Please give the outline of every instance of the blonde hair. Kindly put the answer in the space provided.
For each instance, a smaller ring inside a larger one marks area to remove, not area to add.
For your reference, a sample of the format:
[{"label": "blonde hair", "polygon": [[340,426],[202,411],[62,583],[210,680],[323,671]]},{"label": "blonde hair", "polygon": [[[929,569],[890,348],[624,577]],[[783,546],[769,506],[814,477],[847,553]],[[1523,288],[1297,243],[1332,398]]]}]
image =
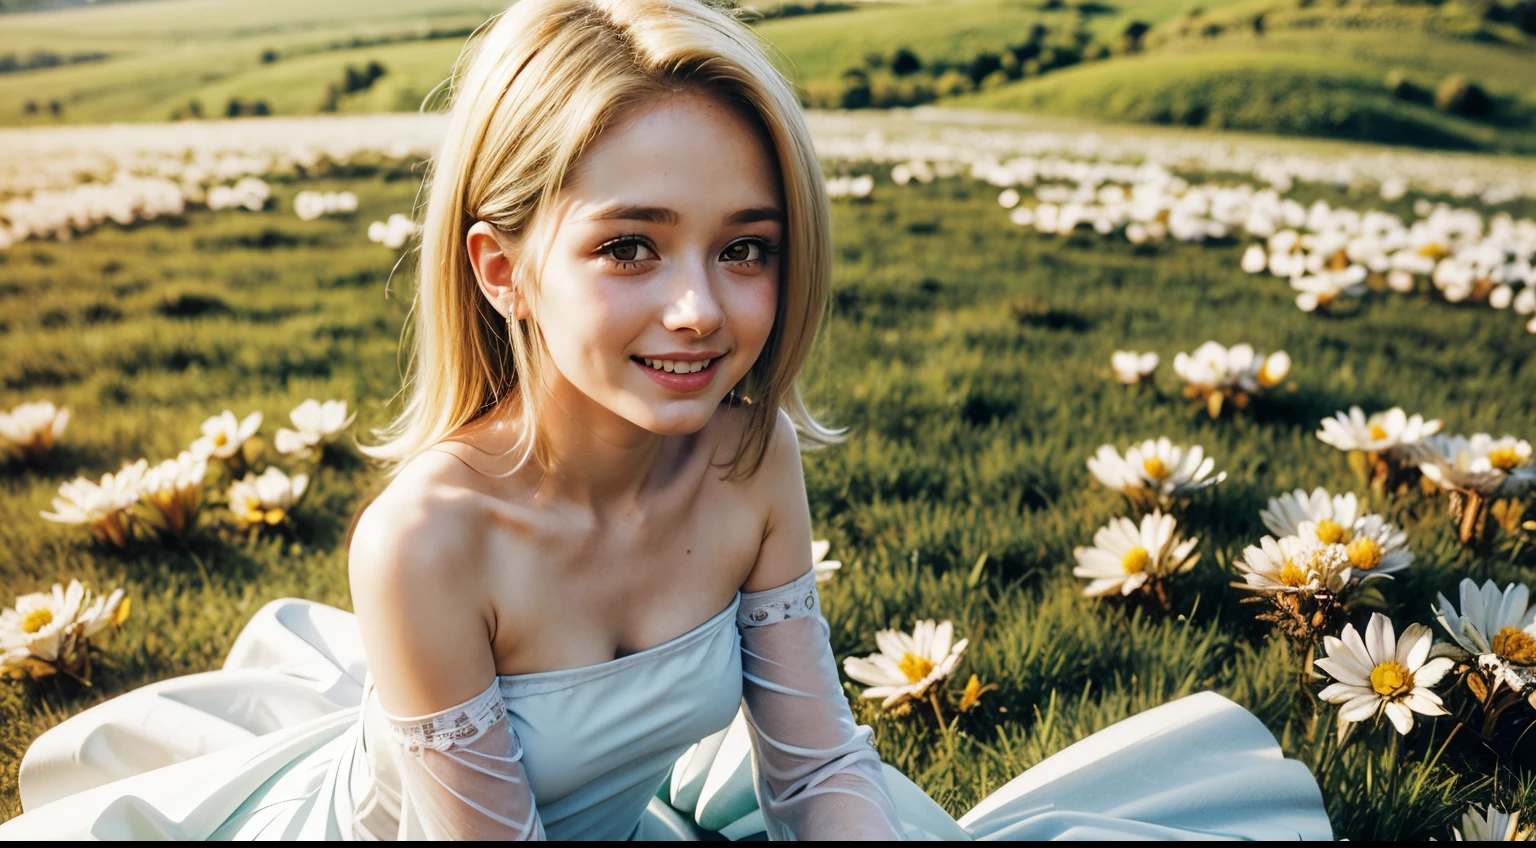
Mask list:
[{"label": "blonde hair", "polygon": [[810,416],[795,381],[808,356],[826,310],[830,276],[829,212],[825,185],[797,99],[748,27],[701,0],[521,0],[482,27],[468,42],[453,71],[446,141],[430,167],[413,313],[412,358],[403,382],[404,409],[388,426],[371,431],[384,443],[358,449],[383,463],[391,478],[416,456],[511,395],[518,426],[519,468],[532,456],[547,470],[551,459],[537,426],[541,377],[548,366],[535,315],[511,325],[478,289],[466,247],[467,228],[483,219],[521,244],[512,284],[527,294],[544,257],[534,230],[544,228],[547,210],[588,146],[629,108],[670,91],[698,90],[731,103],[759,122],[777,158],[786,209],[778,305],[773,328],[757,361],[730,397],[743,397],[748,417],[742,441],[727,465],[730,477],[749,477],[760,467],[781,407],[809,447],[836,443],[843,431],[826,428]]}]

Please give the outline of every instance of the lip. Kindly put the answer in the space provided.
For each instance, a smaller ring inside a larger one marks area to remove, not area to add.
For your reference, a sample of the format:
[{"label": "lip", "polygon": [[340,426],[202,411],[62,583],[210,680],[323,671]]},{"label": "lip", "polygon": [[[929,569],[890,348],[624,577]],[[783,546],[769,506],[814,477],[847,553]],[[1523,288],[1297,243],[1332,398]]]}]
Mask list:
[{"label": "lip", "polygon": [[631,362],[641,369],[655,382],[665,388],[683,392],[694,392],[702,390],[709,385],[720,368],[720,363],[723,356],[718,354],[713,356],[692,354],[686,355],[673,354],[650,359],[672,359],[678,361],[697,361],[703,359],[713,359],[709,366],[697,372],[683,374],[668,372],[653,368],[640,359],[632,357]]},{"label": "lip", "polygon": [[660,360],[683,361],[696,361],[720,358],[726,354],[720,352],[705,351],[701,352],[677,352],[642,355],[638,355],[642,360],[646,358]]}]

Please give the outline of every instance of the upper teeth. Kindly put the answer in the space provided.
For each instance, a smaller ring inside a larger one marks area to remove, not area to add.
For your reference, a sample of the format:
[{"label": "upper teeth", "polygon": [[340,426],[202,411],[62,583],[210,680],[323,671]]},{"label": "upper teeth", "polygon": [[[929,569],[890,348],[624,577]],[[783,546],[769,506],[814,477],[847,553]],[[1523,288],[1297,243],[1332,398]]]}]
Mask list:
[{"label": "upper teeth", "polygon": [[643,361],[652,368],[669,372],[682,373],[691,373],[700,371],[708,367],[714,360],[704,360],[688,362],[645,358]]}]

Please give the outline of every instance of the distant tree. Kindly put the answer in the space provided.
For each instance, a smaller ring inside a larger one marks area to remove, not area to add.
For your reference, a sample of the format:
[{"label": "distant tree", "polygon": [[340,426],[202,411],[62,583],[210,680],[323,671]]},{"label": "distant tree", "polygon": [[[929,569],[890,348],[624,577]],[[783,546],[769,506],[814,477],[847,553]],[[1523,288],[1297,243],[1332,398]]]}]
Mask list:
[{"label": "distant tree", "polygon": [[984,52],[975,57],[966,69],[967,74],[976,85],[991,74],[1002,69],[1001,57],[997,54],[989,52]]},{"label": "distant tree", "polygon": [[950,69],[934,81],[934,92],[939,97],[952,96],[968,92],[975,86],[967,74],[955,69]]},{"label": "distant tree", "polygon": [[1428,104],[1433,100],[1432,94],[1426,89],[1413,83],[1401,70],[1394,69],[1387,74],[1385,80],[1385,86],[1393,96],[1406,101]]},{"label": "distant tree", "polygon": [[255,116],[267,116],[271,115],[271,110],[269,104],[264,99],[255,101],[250,105],[249,114]]},{"label": "distant tree", "polygon": [[203,118],[203,109],[199,100],[194,98],[187,103],[187,112],[190,117],[195,118]]},{"label": "distant tree", "polygon": [[370,60],[366,66],[364,72],[366,83],[365,87],[369,87],[378,79],[387,73],[385,66],[380,62],[376,60]]},{"label": "distant tree", "polygon": [[1122,32],[1121,41],[1123,53],[1136,53],[1142,51],[1144,37],[1151,27],[1145,22],[1137,20],[1129,23]]},{"label": "distant tree", "polygon": [[239,117],[245,112],[245,106],[242,100],[238,97],[230,97],[226,105],[225,116],[229,118]]},{"label": "distant tree", "polygon": [[344,93],[350,94],[367,88],[371,84],[366,79],[365,72],[350,64],[345,68],[342,88]]},{"label": "distant tree", "polygon": [[20,69],[21,65],[17,57],[14,53],[8,53],[0,57],[0,73],[6,73],[15,71]]},{"label": "distant tree", "polygon": [[1059,10],[1064,8],[1065,4],[1064,0],[1043,0],[1040,7],[1044,10]]},{"label": "distant tree", "polygon": [[884,54],[878,51],[872,51],[867,53],[864,60],[866,67],[873,69],[879,69],[885,67],[886,63],[886,58]]},{"label": "distant tree", "polygon": [[261,62],[264,64],[270,64],[278,61],[279,55],[275,49],[271,48],[265,48],[261,54]]},{"label": "distant tree", "polygon": [[1086,61],[1098,61],[1109,57],[1110,52],[1104,45],[1095,43],[1087,46],[1083,52],[1083,59]]},{"label": "distant tree", "polygon": [[36,115],[39,110],[38,103],[34,100],[27,100],[23,107],[23,114],[28,115]]},{"label": "distant tree", "polygon": [[55,117],[61,116],[64,108],[62,103],[57,98],[49,101],[48,107],[51,114]]},{"label": "distant tree", "polygon": [[1460,75],[1453,75],[1446,78],[1437,88],[1434,95],[1434,103],[1437,108],[1447,113],[1470,117],[1484,117],[1493,110],[1493,101],[1480,85]]},{"label": "distant tree", "polygon": [[842,87],[839,104],[841,108],[850,109],[870,108],[873,104],[873,94],[870,86],[868,74],[861,68],[851,68],[844,71],[840,78]]},{"label": "distant tree", "polygon": [[1251,26],[1253,31],[1256,36],[1264,36],[1266,29],[1266,23],[1267,13],[1261,13],[1255,15],[1251,20]]},{"label": "distant tree", "polygon": [[891,72],[897,76],[903,77],[922,70],[922,63],[919,57],[912,51],[905,47],[899,47],[893,55],[891,62]]}]

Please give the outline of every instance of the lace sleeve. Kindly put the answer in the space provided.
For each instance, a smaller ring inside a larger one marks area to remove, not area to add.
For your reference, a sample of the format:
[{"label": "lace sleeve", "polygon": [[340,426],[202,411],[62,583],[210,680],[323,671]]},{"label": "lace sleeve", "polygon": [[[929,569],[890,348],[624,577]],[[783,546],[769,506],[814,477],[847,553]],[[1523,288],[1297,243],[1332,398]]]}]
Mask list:
[{"label": "lace sleeve", "polygon": [[490,687],[470,701],[433,714],[411,718],[383,714],[389,724],[401,786],[399,834],[404,838],[440,840],[544,840],[544,833],[521,760],[522,747],[507,716],[498,685],[493,681]]},{"label": "lace sleeve", "polygon": [[872,745],[872,729],[856,724],[841,685],[829,641],[830,629],[822,616],[813,572],[773,590],[742,594],[737,621],[741,634],[744,706],[754,757],[754,781],[770,840],[905,839],[905,833],[890,798],[879,757]]}]

